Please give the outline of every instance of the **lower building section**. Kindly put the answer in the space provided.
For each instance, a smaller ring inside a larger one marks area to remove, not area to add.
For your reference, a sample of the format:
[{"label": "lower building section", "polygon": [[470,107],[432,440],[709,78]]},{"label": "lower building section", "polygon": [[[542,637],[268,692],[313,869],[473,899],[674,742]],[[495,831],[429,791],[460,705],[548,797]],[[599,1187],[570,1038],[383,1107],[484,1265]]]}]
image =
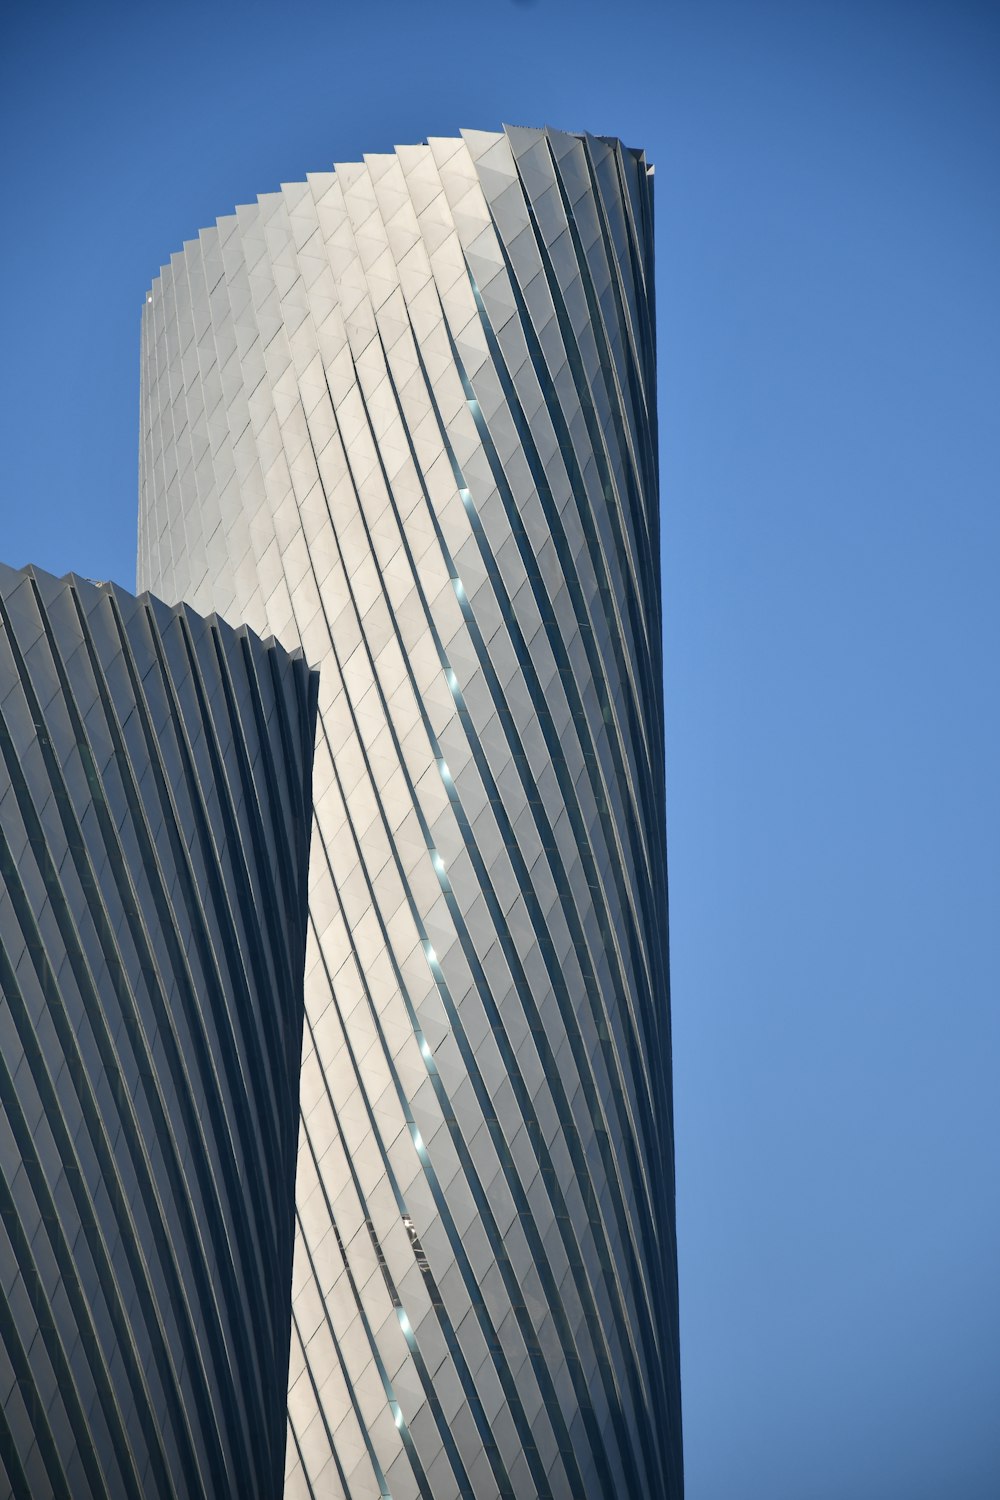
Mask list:
[{"label": "lower building section", "polygon": [[104,585],[0,569],[0,1494],[139,1500],[277,1496],[282,1490],[309,841],[316,682],[301,657],[241,630]]}]

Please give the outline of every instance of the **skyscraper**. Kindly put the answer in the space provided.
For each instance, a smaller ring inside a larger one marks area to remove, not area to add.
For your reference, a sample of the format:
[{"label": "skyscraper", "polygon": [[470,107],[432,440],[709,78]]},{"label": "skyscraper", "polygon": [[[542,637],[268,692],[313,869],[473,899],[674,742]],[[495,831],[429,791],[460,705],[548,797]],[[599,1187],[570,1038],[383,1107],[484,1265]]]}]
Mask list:
[{"label": "skyscraper", "polygon": [[674,1497],[682,1494],[668,987],[651,170],[641,153],[593,136],[509,128],[405,147],[287,185],[208,228],[164,267],[143,308],[139,585],[299,645],[320,676],[301,1103],[286,1494],[322,1497]]},{"label": "skyscraper", "polygon": [[284,1450],[298,1092],[315,682],[303,660],[241,631],[109,586],[0,566],[0,1492],[22,1500],[64,1495],[75,1500],[237,1500],[280,1493]]}]

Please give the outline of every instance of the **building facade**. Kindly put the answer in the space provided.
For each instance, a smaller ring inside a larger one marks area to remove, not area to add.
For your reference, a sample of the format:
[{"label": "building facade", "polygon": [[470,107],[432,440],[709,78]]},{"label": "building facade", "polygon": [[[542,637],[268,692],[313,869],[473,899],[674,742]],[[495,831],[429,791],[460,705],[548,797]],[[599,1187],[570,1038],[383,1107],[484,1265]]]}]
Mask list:
[{"label": "building facade", "polygon": [[350,1498],[680,1497],[682,1491],[669,1014],[651,170],[641,153],[593,136],[510,128],[405,147],[290,184],[219,221],[172,258],[146,297],[142,349],[139,586],[275,635],[320,670],[288,1407],[287,1495]]},{"label": "building facade", "polygon": [[302,659],[251,635],[109,586],[0,567],[0,1492],[20,1500],[195,1500],[279,1496],[283,1478],[310,806],[309,779],[315,727],[315,680]]}]

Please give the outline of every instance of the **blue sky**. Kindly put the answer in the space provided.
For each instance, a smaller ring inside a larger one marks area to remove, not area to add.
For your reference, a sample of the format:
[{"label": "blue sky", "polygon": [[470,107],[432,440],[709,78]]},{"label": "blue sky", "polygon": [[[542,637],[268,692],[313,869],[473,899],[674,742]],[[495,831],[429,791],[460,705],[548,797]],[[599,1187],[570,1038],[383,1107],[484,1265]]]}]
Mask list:
[{"label": "blue sky", "polygon": [[1000,1494],[1000,1086],[998,572],[1000,536],[1000,8],[984,4],[706,0],[659,4],[495,0],[489,4],[192,3],[112,5],[9,7],[0,70],[3,184],[0,558],[134,583],[139,307],[160,263],[207,222],[281,181],[400,142],[508,121],[618,134],[656,161],[669,810],[684,1397],[689,1500],[992,1500]]}]

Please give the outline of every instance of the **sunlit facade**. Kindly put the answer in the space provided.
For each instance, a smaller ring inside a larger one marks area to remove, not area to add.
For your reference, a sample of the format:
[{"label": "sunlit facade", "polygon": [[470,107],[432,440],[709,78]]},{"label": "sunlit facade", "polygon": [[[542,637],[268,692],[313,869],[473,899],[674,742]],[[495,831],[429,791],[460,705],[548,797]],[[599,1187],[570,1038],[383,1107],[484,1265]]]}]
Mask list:
[{"label": "sunlit facade", "polygon": [[143,308],[138,585],[299,647],[319,676],[285,1487],[289,1497],[678,1498],[682,1493],[669,1013],[651,168],[642,153],[593,136],[510,128],[396,148],[280,188],[203,231],[164,267]]}]

